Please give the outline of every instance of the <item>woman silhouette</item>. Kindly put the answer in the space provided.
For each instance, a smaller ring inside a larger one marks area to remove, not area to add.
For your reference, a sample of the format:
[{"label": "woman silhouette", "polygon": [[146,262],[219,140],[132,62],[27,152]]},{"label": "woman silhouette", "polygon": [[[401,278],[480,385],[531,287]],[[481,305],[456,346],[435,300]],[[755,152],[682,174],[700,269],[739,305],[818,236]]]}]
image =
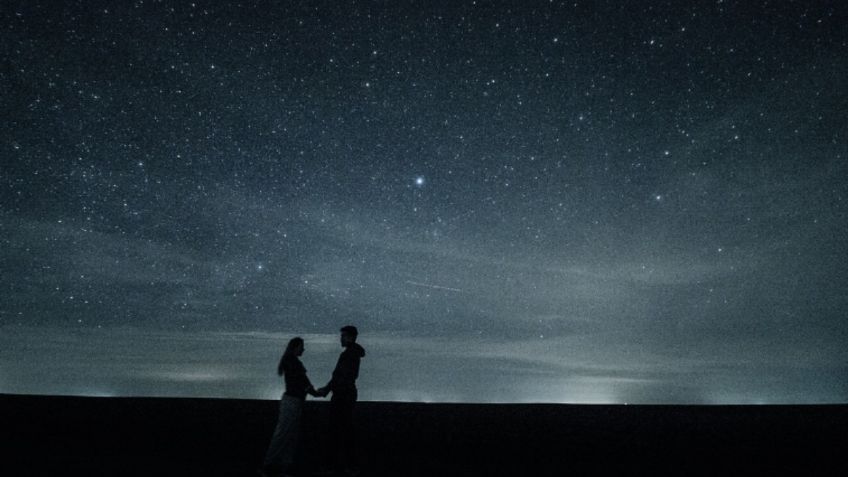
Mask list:
[{"label": "woman silhouette", "polygon": [[293,463],[300,436],[302,410],[306,395],[319,396],[307,377],[306,370],[299,358],[305,350],[304,340],[298,336],[290,340],[279,362],[277,372],[279,376],[284,376],[285,384],[285,392],[281,399],[277,424],[266,453],[263,465],[260,471],[260,475],[267,476],[287,473]]}]

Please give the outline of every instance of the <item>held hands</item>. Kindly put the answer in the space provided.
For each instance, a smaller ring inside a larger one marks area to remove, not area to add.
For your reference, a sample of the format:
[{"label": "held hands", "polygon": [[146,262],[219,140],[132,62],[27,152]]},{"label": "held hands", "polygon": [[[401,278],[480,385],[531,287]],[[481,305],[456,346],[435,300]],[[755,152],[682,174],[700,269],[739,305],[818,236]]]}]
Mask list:
[{"label": "held hands", "polygon": [[311,386],[307,389],[307,393],[312,396],[318,398],[323,398],[327,396],[330,392],[327,386],[316,389]]}]

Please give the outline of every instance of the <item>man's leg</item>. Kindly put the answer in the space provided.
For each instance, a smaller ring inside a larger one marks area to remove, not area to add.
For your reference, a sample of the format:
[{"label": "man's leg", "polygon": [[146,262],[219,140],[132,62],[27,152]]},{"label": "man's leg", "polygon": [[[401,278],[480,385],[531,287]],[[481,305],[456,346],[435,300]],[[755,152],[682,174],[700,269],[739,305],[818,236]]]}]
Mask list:
[{"label": "man's leg", "polygon": [[344,441],[344,448],[345,452],[344,456],[345,460],[345,467],[348,469],[356,469],[358,468],[356,431],[354,423],[354,410],[356,402],[355,400],[351,400],[346,403],[344,410],[345,412],[344,421],[345,431],[343,435]]},{"label": "man's leg", "polygon": [[344,430],[343,422],[344,418],[343,402],[339,399],[332,399],[330,403],[330,457],[334,471],[341,472],[344,468],[342,453],[342,442]]},{"label": "man's leg", "polygon": [[333,466],[335,470],[340,472],[348,469],[355,468],[359,465],[356,460],[355,449],[356,444],[355,434],[355,430],[353,426],[353,412],[355,404],[355,399],[341,398],[331,400],[330,417],[330,424]]}]

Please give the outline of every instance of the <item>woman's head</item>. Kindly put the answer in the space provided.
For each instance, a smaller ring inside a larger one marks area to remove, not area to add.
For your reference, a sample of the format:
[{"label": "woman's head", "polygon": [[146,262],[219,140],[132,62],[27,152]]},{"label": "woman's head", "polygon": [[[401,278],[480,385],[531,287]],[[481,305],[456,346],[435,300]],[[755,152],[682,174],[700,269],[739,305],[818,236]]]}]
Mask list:
[{"label": "woman's head", "polygon": [[304,340],[300,337],[293,337],[288,343],[285,352],[286,356],[287,355],[301,356],[304,350]]},{"label": "woman's head", "polygon": [[292,356],[298,357],[302,355],[304,351],[304,340],[299,337],[294,337],[287,344],[285,351],[278,364],[277,372],[281,377],[285,371],[285,362],[287,357]]}]

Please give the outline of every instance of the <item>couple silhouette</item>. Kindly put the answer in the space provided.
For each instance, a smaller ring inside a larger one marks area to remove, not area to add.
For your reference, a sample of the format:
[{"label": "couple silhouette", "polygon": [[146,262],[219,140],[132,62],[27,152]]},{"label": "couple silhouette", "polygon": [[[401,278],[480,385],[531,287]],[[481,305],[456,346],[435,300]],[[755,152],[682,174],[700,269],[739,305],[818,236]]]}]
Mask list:
[{"label": "couple silhouette", "polygon": [[306,395],[323,398],[331,394],[329,428],[330,436],[332,468],[317,472],[324,475],[354,476],[359,474],[355,460],[355,435],[353,425],[353,411],[358,396],[355,382],[358,377],[361,358],[365,356],[365,350],[357,343],[358,329],[354,326],[345,326],[340,329],[340,342],[344,350],[340,355],[330,381],[323,387],[315,389],[307,376],[307,371],[299,358],[305,350],[304,340],[299,337],[291,338],[278,364],[277,374],[284,377],[285,391],[280,402],[277,424],[268,447],[262,467],[259,471],[260,476],[290,476],[301,432],[301,418]]}]

